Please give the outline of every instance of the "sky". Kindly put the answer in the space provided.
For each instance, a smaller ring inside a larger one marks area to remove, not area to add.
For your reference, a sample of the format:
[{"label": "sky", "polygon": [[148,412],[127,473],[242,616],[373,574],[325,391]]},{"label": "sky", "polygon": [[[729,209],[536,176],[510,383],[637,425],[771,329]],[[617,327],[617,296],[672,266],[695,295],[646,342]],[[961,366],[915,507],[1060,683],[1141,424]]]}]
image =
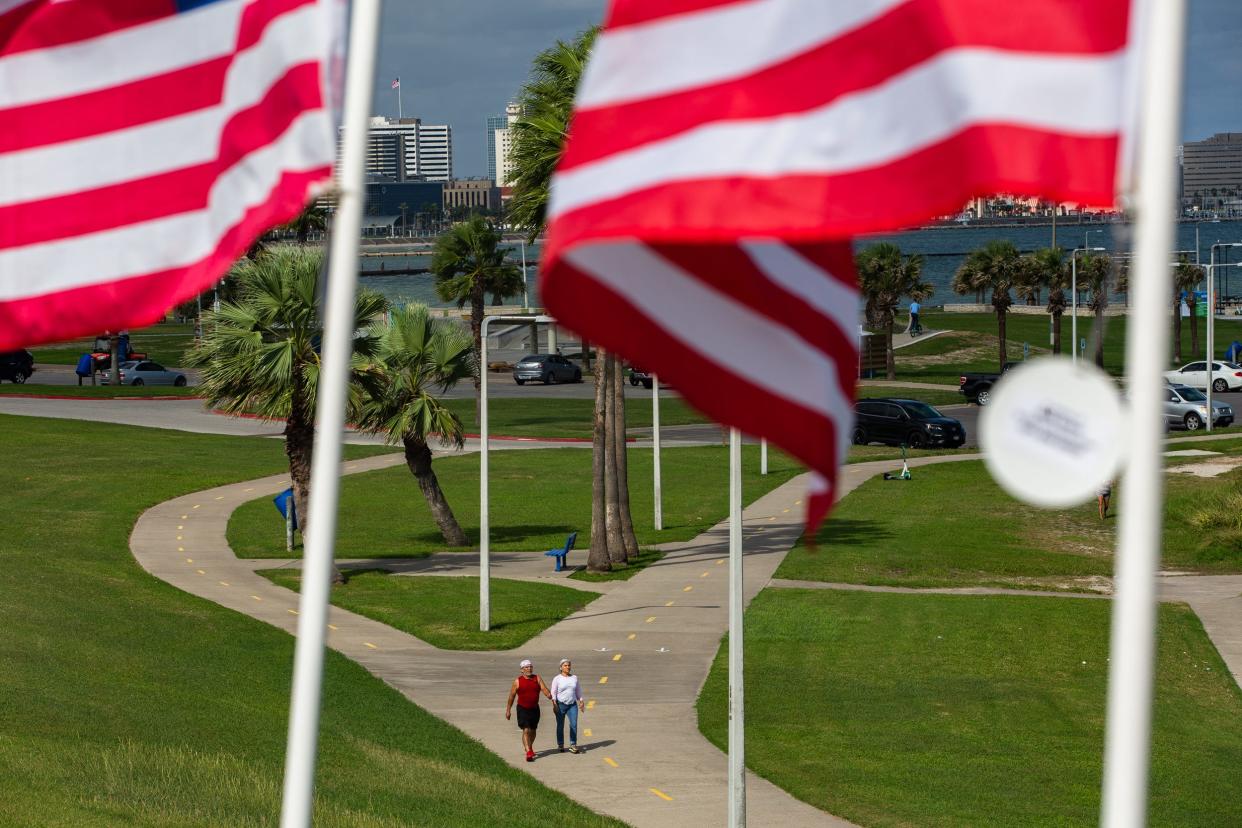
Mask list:
[{"label": "sky", "polygon": [[[600,0],[387,0],[384,6],[373,109],[374,114],[396,117],[398,101],[390,82],[400,76],[403,111],[407,117],[421,117],[425,123],[449,123],[454,136],[454,171],[458,178],[487,175],[485,117],[501,113],[526,79],[533,56],[559,39],[568,39],[601,19],[607,2]],[[1182,136],[1185,141],[1201,140],[1217,132],[1242,131],[1242,22],[1242,3],[1237,0],[1189,0],[1185,111]]]}]

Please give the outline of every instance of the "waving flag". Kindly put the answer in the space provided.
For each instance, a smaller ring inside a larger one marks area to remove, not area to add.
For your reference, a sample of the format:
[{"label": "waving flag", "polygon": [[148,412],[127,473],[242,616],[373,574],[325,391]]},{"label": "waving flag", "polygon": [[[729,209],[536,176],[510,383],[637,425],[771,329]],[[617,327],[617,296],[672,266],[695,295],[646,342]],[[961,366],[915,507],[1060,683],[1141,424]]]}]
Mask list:
[{"label": "waving flag", "polygon": [[391,82],[391,89],[399,89],[401,85],[398,77]]},{"label": "waving flag", "polygon": [[0,350],[155,322],[170,307],[209,288],[261,232],[296,215],[308,198],[329,179],[335,152],[335,128],[326,78],[338,45],[341,11],[339,0],[32,0],[26,3],[0,0],[0,329]]},{"label": "waving flag", "polygon": [[812,4],[803,0],[614,0],[581,83],[566,147],[553,183],[541,294],[551,312],[582,335],[666,377],[691,403],[719,421],[772,441],[816,472],[807,518],[812,530],[832,503],[832,483],[852,426],[859,308],[847,239],[855,233],[897,229],[955,210],[975,195],[1007,192],[1112,206],[1125,129],[1130,0],[1025,0],[858,0]]}]

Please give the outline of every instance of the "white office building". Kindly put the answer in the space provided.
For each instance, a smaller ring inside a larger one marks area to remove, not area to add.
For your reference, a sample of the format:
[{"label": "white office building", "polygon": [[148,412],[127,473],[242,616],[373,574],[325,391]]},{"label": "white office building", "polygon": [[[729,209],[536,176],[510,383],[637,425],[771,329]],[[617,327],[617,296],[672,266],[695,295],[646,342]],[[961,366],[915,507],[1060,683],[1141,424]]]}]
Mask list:
[{"label": "white office building", "polygon": [[[453,177],[451,125],[424,125],[419,118],[390,119],[385,117],[372,117],[369,124],[366,171],[397,181],[419,180],[450,181]],[[338,139],[338,156],[340,147]]]},{"label": "white office building", "polygon": [[[496,118],[488,118],[488,126],[493,129],[489,139],[489,168],[497,187],[510,186],[509,178],[512,172],[511,152],[512,146],[513,126],[521,114],[521,106],[511,101],[506,107],[505,124],[503,128],[492,128]],[[491,161],[494,154],[494,169]]]}]

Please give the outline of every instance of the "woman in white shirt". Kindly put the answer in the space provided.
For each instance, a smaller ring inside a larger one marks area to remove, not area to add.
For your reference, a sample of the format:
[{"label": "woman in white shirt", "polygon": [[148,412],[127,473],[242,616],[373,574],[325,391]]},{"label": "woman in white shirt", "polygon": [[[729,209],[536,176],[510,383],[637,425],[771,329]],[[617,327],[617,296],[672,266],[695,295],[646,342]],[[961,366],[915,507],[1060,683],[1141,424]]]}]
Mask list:
[{"label": "woman in white shirt", "polygon": [[576,754],[582,751],[576,746],[578,714],[584,705],[578,677],[572,673],[572,663],[567,658],[560,661],[560,674],[553,679],[550,688],[556,722],[558,747],[562,753],[566,750],[564,740],[564,722],[568,717],[570,728],[570,742],[569,751]]}]

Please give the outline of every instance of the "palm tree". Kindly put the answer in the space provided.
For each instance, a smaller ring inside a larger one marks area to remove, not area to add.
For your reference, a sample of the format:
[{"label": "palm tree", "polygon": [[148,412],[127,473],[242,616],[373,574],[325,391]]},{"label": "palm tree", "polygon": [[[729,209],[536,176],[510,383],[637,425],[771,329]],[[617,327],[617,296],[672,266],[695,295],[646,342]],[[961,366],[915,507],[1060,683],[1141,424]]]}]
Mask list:
[{"label": "palm tree", "polygon": [[[314,414],[320,366],[322,319],[316,295],[323,255],[321,251],[288,245],[270,247],[256,259],[242,258],[234,267],[235,299],[222,303],[218,312],[206,314],[204,337],[188,352],[188,364],[202,368],[201,392],[209,406],[233,414],[285,420],[284,438],[298,518],[304,533],[311,517],[308,508],[311,463],[314,435]],[[350,391],[351,412],[358,409],[363,360],[374,355],[376,342],[370,333],[355,334],[353,375]],[[388,307],[384,297],[363,289],[355,301],[353,330],[361,331]]]},{"label": "palm tree", "polygon": [[997,316],[999,347],[999,370],[1003,371],[1007,363],[1006,315],[1013,302],[1010,291],[1014,284],[1019,267],[1019,254],[1015,246],[1009,241],[994,240],[983,247],[971,252],[953,277],[952,288],[958,294],[980,293],[991,290],[991,303]]},{"label": "palm tree", "polygon": [[1053,329],[1053,354],[1061,354],[1061,326],[1062,316],[1068,305],[1068,299],[1065,292],[1069,285],[1068,274],[1062,249],[1058,247],[1050,247],[1037,250],[1022,259],[1023,281],[1025,285],[1036,285],[1048,291],[1047,311],[1051,316]]},{"label": "palm tree", "polygon": [[866,316],[872,327],[884,333],[886,338],[886,375],[889,380],[895,379],[895,363],[893,347],[893,326],[896,310],[904,296],[921,301],[934,293],[933,286],[921,280],[923,257],[918,255],[903,257],[899,248],[892,243],[878,243],[863,250],[856,256],[856,268],[861,292],[866,298]]},{"label": "palm tree", "polygon": [[1087,306],[1093,311],[1095,318],[1092,337],[1095,344],[1094,360],[1098,367],[1103,367],[1103,317],[1108,306],[1115,275],[1112,261],[1109,257],[1088,254],[1080,262],[1078,270],[1079,284],[1085,284],[1090,293]]},{"label": "palm tree", "polygon": [[358,425],[374,433],[384,433],[391,444],[402,443],[407,465],[416,480],[446,543],[451,546],[467,546],[467,539],[441,489],[432,466],[431,437],[437,435],[441,443],[459,448],[464,444],[464,431],[460,418],[436,395],[445,393],[459,381],[473,374],[472,344],[469,334],[455,323],[433,319],[425,305],[410,304],[392,312],[387,320],[375,324],[370,331],[379,347],[358,417]]},{"label": "palm tree", "polygon": [[312,203],[305,208],[297,217],[283,226],[283,228],[296,234],[297,244],[306,244],[311,231],[324,232],[327,227],[327,215],[325,210],[316,206]]},{"label": "palm tree", "polygon": [[490,289],[509,290],[516,279],[518,293],[521,289],[521,270],[506,259],[507,249],[500,247],[501,236],[499,231],[483,217],[476,216],[453,227],[437,239],[430,268],[435,278],[437,292],[442,300],[455,302],[460,309],[469,302],[471,310],[471,325],[476,369],[474,379],[476,391],[480,388],[480,371],[487,370],[486,366],[480,364],[485,295]]},{"label": "palm tree", "polygon": [[1189,309],[1192,341],[1192,354],[1199,354],[1198,342],[1197,321],[1195,313],[1197,301],[1195,290],[1204,278],[1204,269],[1190,262],[1185,254],[1179,256],[1173,275],[1174,335],[1174,362],[1179,365],[1182,361],[1181,342],[1181,315],[1180,311],[1183,292]]},{"label": "palm tree", "polygon": [[519,101],[523,113],[513,128],[514,135],[511,153],[514,170],[509,182],[513,187],[513,196],[509,204],[509,219],[526,229],[533,240],[544,227],[551,175],[561,157],[576,89],[598,32],[598,26],[581,33],[570,42],[560,41],[534,58],[530,78],[523,88]]}]

